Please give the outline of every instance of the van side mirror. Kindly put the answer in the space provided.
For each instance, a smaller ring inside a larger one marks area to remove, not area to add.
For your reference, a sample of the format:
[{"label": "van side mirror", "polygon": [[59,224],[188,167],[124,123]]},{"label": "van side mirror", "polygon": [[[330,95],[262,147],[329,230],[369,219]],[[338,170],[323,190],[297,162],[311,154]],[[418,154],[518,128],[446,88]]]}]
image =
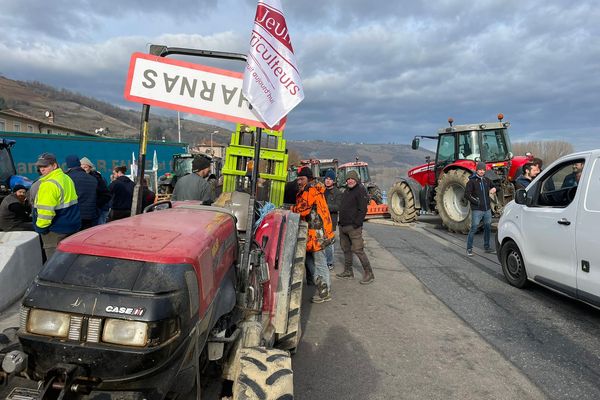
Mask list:
[{"label": "van side mirror", "polygon": [[514,197],[515,203],[523,205],[526,204],[527,197],[527,193],[525,189],[518,189],[515,194],[515,199]]},{"label": "van side mirror", "polygon": [[417,150],[419,147],[420,142],[419,138],[416,138],[416,137],[412,140],[412,144],[411,146],[413,150]]}]

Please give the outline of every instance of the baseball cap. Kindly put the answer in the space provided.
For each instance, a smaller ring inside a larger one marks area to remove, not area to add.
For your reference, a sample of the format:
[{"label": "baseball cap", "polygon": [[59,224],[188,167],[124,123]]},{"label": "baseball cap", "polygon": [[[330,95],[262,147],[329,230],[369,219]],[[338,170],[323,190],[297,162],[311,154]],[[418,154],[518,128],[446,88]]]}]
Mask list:
[{"label": "baseball cap", "polygon": [[57,163],[57,161],[55,155],[51,153],[42,153],[38,158],[36,165],[38,167],[47,167],[53,164]]}]

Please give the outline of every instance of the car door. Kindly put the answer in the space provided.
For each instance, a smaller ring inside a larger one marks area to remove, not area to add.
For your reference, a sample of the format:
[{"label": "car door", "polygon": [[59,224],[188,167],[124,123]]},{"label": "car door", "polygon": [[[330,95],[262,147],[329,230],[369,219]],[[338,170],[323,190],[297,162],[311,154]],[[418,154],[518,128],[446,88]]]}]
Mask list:
[{"label": "car door", "polygon": [[[577,279],[578,295],[582,300],[595,304],[600,307],[600,237],[598,229],[600,226],[600,157],[596,157],[590,161],[588,169],[584,168],[583,177],[585,184],[585,188],[577,218],[576,228]],[[585,176],[589,174],[589,179]]]},{"label": "car door", "polygon": [[574,164],[583,160],[580,157],[566,160],[554,166],[528,187],[527,196],[530,200],[527,207],[523,207],[522,216],[523,240],[523,254],[528,270],[529,276],[543,284],[564,292],[572,296],[576,296],[576,258],[575,235],[578,198],[582,196],[576,185],[569,185],[572,181],[566,178],[573,173]]}]

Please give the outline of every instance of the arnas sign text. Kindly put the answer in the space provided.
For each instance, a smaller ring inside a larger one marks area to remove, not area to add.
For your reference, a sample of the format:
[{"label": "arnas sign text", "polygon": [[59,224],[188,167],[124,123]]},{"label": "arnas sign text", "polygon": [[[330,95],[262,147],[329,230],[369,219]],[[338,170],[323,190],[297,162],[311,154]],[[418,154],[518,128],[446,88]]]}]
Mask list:
[{"label": "arnas sign text", "polygon": [[[243,77],[241,73],[216,68],[177,60],[163,58],[141,53],[134,53],[131,58],[128,76],[124,94],[126,99],[130,101],[201,115],[217,119],[259,127],[268,128],[252,108],[242,93]],[[272,129],[280,129],[283,122]]]}]

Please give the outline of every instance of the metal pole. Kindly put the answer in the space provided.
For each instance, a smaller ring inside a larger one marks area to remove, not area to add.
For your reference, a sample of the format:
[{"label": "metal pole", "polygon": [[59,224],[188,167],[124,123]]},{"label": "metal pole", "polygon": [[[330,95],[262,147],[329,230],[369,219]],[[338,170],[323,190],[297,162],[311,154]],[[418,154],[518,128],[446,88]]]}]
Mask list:
[{"label": "metal pole", "polygon": [[135,184],[133,195],[131,213],[131,217],[142,212],[143,188],[142,182],[144,177],[146,157],[146,150],[147,146],[149,123],[148,125],[150,105],[145,104],[143,105],[140,128],[140,133],[139,152],[138,163],[137,180]]},{"label": "metal pole", "polygon": [[181,124],[180,117],[180,113],[178,110],[177,114],[178,128],[178,142],[181,143]]}]

